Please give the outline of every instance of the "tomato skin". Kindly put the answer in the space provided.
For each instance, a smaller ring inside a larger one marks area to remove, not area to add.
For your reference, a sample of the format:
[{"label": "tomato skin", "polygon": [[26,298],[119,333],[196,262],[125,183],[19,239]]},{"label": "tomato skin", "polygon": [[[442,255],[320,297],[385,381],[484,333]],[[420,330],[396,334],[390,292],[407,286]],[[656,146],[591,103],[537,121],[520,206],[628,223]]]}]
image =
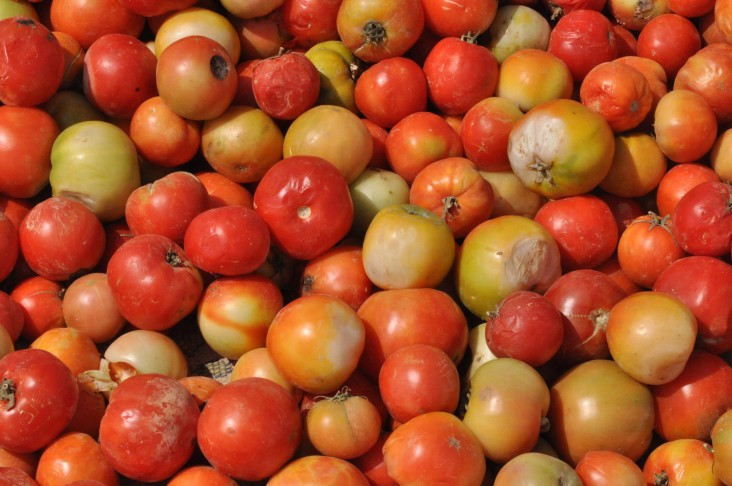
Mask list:
[{"label": "tomato skin", "polygon": [[512,102],[502,97],[494,96],[477,102],[464,114],[461,126],[460,136],[466,158],[474,162],[479,170],[490,171],[502,171],[511,170],[507,152],[508,139],[510,131],[513,126],[524,113]]},{"label": "tomato skin", "polygon": [[364,475],[350,462],[334,457],[322,455],[308,455],[294,460],[286,465],[269,479],[267,485],[272,486],[288,486],[296,484],[300,486],[319,486],[325,484],[336,484],[342,486],[368,486],[370,483]]},{"label": "tomato skin", "polygon": [[249,377],[230,382],[214,392],[202,410],[198,423],[198,443],[204,456],[215,468],[237,480],[256,481],[269,477],[282,468],[293,456],[299,444],[302,433],[302,423],[299,409],[289,392],[279,385],[265,378]]},{"label": "tomato skin", "polygon": [[12,221],[6,217],[4,213],[0,211],[0,256],[0,282],[6,279],[12,272],[18,259],[20,253],[19,244],[18,230]]},{"label": "tomato skin", "polygon": [[708,181],[700,184],[691,189],[681,198],[671,214],[672,230],[681,248],[693,255],[702,255],[716,257],[729,254],[732,240],[732,189],[729,184],[719,181]]},{"label": "tomato skin", "polygon": [[[138,37],[144,28],[145,24],[145,18],[129,9],[121,2],[114,0],[102,0],[91,2],[84,0],[56,0],[51,3],[49,15],[53,30],[65,32],[76,38],[84,49],[88,49],[96,39],[106,34],[113,33],[120,33]],[[105,18],[105,22],[99,22],[101,18]]]},{"label": "tomato skin", "polygon": [[687,89],[675,88],[663,96],[659,101],[654,112],[654,130],[656,139],[661,150],[670,160],[680,163],[686,163],[698,161],[708,153],[716,141],[719,124],[713,108],[707,99],[697,92]]},{"label": "tomato skin", "polygon": [[710,445],[706,442],[698,439],[676,439],[662,443],[651,450],[643,465],[643,471],[647,484],[687,484],[717,486],[722,486],[722,482],[714,475],[713,470],[714,455]]},{"label": "tomato skin", "polygon": [[673,212],[673,210],[685,193],[698,184],[705,181],[720,181],[719,177],[712,168],[707,165],[700,163],[691,162],[671,166],[662,178],[658,185],[656,193],[656,202],[660,216],[665,216]]},{"label": "tomato skin", "polygon": [[339,7],[343,0],[285,0],[282,6],[283,24],[286,31],[293,37],[296,44],[301,46],[308,47],[324,41],[338,39],[336,20]]},{"label": "tomato skin", "polygon": [[49,329],[65,326],[62,308],[63,286],[60,282],[51,280],[38,275],[33,275],[19,282],[12,290],[10,294],[11,299],[22,307],[23,322],[22,327],[19,331],[21,336],[29,340],[34,340]]},{"label": "tomato skin", "polygon": [[108,486],[116,486],[119,482],[118,475],[102,452],[99,443],[91,436],[85,433],[77,432],[72,432],[61,435],[55,440],[41,453],[36,474],[36,480],[41,484],[49,486],[63,486],[81,480],[94,480]]},{"label": "tomato skin", "polygon": [[645,486],[646,482],[641,468],[634,461],[623,455],[613,451],[589,451],[576,463],[575,470],[585,486]]},{"label": "tomato skin", "polygon": [[257,104],[265,113],[273,118],[283,120],[293,120],[308,109],[316,104],[320,91],[320,75],[314,64],[301,52],[292,51],[273,57],[264,59],[255,66],[252,73],[252,86],[254,98]]},{"label": "tomato skin", "polygon": [[718,124],[723,124],[732,120],[732,96],[729,91],[721,88],[732,80],[732,45],[724,43],[713,43],[705,46],[688,58],[678,71],[673,81],[673,90],[682,89],[690,90],[699,94],[709,103],[717,117]]},{"label": "tomato skin", "polygon": [[711,442],[714,452],[714,461],[713,466],[715,475],[725,483],[729,483],[732,478],[732,469],[729,464],[732,464],[729,460],[732,456],[732,442],[730,434],[732,423],[732,411],[727,410],[714,424],[711,434]]},{"label": "tomato skin", "polygon": [[672,13],[664,13],[650,20],[638,34],[637,52],[639,56],[650,58],[655,60],[663,66],[668,79],[674,79],[678,71],[690,56],[696,53],[701,47],[701,36],[693,21],[683,16]]},{"label": "tomato skin", "polygon": [[127,477],[147,482],[161,481],[170,477],[183,467],[192,455],[196,444],[197,424],[200,414],[198,406],[190,393],[177,379],[156,373],[133,375],[122,381],[111,394],[105,413],[100,424],[99,441],[102,451],[117,472]]},{"label": "tomato skin", "polygon": [[446,0],[422,0],[425,14],[425,27],[440,37],[459,37],[463,35],[470,35],[477,36],[489,28],[497,14],[499,2],[495,0],[471,0],[466,2],[456,3]]},{"label": "tomato skin", "polygon": [[[28,453],[37,451],[46,446],[60,434],[70,422],[76,410],[79,391],[75,378],[64,363],[48,351],[37,349],[18,349],[0,359],[0,372],[3,382],[3,389],[0,412],[0,447],[15,453]],[[26,420],[28,416],[34,417],[32,421]]]}]

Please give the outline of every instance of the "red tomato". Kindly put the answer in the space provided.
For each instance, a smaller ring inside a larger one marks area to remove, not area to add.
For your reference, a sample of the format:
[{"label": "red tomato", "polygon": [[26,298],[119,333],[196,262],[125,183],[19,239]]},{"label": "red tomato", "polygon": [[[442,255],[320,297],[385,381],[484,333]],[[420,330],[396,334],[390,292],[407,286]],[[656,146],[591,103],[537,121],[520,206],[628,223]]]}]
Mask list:
[{"label": "red tomato", "polygon": [[210,466],[206,465],[192,465],[183,469],[170,479],[166,486],[196,486],[204,484],[208,486],[237,486],[237,484],[232,478]]},{"label": "red tomato", "polygon": [[260,109],[273,118],[284,120],[293,120],[317,103],[320,91],[320,74],[313,62],[301,52],[291,51],[275,56],[264,59],[255,66],[252,73],[252,86],[254,98]]},{"label": "red tomato", "polygon": [[203,281],[200,273],[188,258],[181,247],[171,240],[163,236],[150,234],[136,236],[126,242],[114,253],[109,262],[107,274],[111,290],[121,314],[132,324],[141,329],[160,331],[171,327],[194,310],[203,292]]},{"label": "red tomato", "polygon": [[719,181],[708,181],[700,184],[691,189],[681,198],[671,214],[672,230],[680,247],[692,255],[720,256],[729,254],[732,243],[732,188],[730,184]]},{"label": "red tomato", "polygon": [[[145,18],[129,9],[121,2],[114,0],[100,0],[92,2],[85,0],[55,0],[50,7],[50,20],[54,30],[65,32],[76,38],[84,49],[88,49],[94,41],[105,34],[114,33],[119,33],[137,37],[141,34],[145,26]],[[99,22],[102,18],[107,20],[104,22]]]},{"label": "red tomato", "polygon": [[74,481],[85,480],[95,480],[107,486],[116,486],[119,482],[119,476],[102,452],[99,444],[94,438],[87,434],[79,432],[71,432],[60,436],[45,448],[40,456],[35,479],[41,484],[51,486],[66,486]]},{"label": "red tomato", "polygon": [[196,2],[196,0],[120,0],[121,5],[122,4],[130,10],[142,16],[149,17],[159,16],[171,12],[184,9],[193,6]]},{"label": "red tomato", "polygon": [[619,453],[608,450],[598,450],[596,451],[589,451],[576,463],[575,470],[585,486],[645,486],[646,482],[641,467],[629,458]]},{"label": "red tomato", "polygon": [[[5,105],[0,107],[0,139],[4,140],[0,148],[0,171],[4,175],[0,180],[0,194],[13,198],[32,198],[48,185],[51,168],[51,148],[60,131],[58,124],[46,111],[33,107],[14,107]],[[8,211],[6,206],[2,211]]]},{"label": "red tomato", "polygon": [[0,477],[10,485],[15,486],[38,486],[39,483],[36,482],[31,475],[21,469],[14,467],[0,467]]},{"label": "red tomato", "polygon": [[209,198],[208,207],[211,208],[231,205],[235,205],[253,208],[252,194],[246,187],[241,184],[237,183],[218,172],[214,171],[204,171],[195,174],[207,190]]},{"label": "red tomato", "polygon": [[637,55],[653,59],[660,63],[663,67],[668,79],[674,79],[678,71],[691,55],[695,54],[701,47],[701,36],[695,24],[689,19],[683,16],[671,13],[665,13],[651,19],[638,34]]},{"label": "red tomato", "polygon": [[4,213],[0,212],[0,282],[9,276],[13,270],[18,259],[20,252],[18,230],[12,221],[6,217]]},{"label": "red tomato", "polygon": [[19,303],[12,299],[10,295],[4,291],[0,291],[0,325],[3,326],[8,333],[12,341],[14,342],[19,338],[24,322],[23,309]]},{"label": "red tomato", "polygon": [[22,308],[23,320],[22,329],[20,330],[21,336],[29,340],[34,340],[47,330],[53,328],[61,327],[65,324],[62,309],[63,286],[58,282],[36,275],[21,281],[11,290],[10,297]]},{"label": "red tomato", "polygon": [[12,452],[25,453],[37,451],[51,443],[69,424],[77,407],[79,390],[74,376],[63,362],[47,351],[38,349],[21,349],[12,352],[0,359],[0,374],[2,378],[0,397],[0,447]]},{"label": "red tomato", "polygon": [[675,13],[687,17],[691,18],[704,16],[714,10],[715,2],[714,0],[668,0],[667,4],[670,10]]},{"label": "red tomato", "polygon": [[496,95],[477,102],[463,116],[460,135],[466,158],[474,162],[479,170],[488,171],[503,171],[510,170],[510,165],[507,153],[509,134],[515,123],[524,113],[508,99]]},{"label": "red tomato", "polygon": [[423,0],[426,28],[440,37],[460,37],[464,35],[477,36],[487,30],[495,18],[497,13],[499,2],[495,0],[473,0],[461,2],[455,2],[448,0]]},{"label": "red tomato", "polygon": [[368,63],[374,63],[386,58],[404,55],[414,45],[424,29],[424,11],[421,0],[405,0],[398,2],[387,0],[343,0],[339,8],[336,19],[337,32],[344,45],[359,58]]},{"label": "red tomato", "polygon": [[300,486],[318,486],[326,484],[336,484],[340,486],[366,486],[370,484],[366,477],[350,462],[335,457],[320,455],[308,455],[294,460],[275,473],[266,483],[270,486],[287,486],[296,484]]},{"label": "red tomato", "polygon": [[683,196],[687,192],[693,187],[702,182],[709,181],[720,181],[719,176],[707,165],[700,163],[685,163],[683,164],[673,165],[664,175],[659,183],[656,192],[656,203],[659,216],[665,216],[670,214]]},{"label": "red tomato", "polygon": [[383,445],[391,432],[382,431],[380,438],[374,446],[366,453],[351,461],[367,478],[372,486],[396,486],[394,480],[389,477],[387,473],[383,458]]},{"label": "red tomato", "polygon": [[498,63],[495,57],[487,47],[477,44],[473,39],[463,39],[456,37],[445,37],[434,46],[425,59],[423,69],[427,80],[428,94],[430,100],[441,113],[448,115],[463,115],[477,102],[494,95],[498,80]]},{"label": "red tomato", "polygon": [[296,259],[309,260],[322,254],[331,248],[347,234],[353,221],[353,205],[346,180],[339,170],[331,163],[321,157],[304,155],[286,157],[269,169],[256,187],[253,197],[254,208],[269,226],[273,243],[289,256]]},{"label": "red tomato", "polygon": [[389,476],[399,484],[408,484],[420,481],[428,481],[440,484],[480,485],[486,475],[486,460],[481,446],[476,437],[464,423],[454,415],[444,412],[427,412],[398,427],[387,439],[383,448],[384,460]]},{"label": "red tomato", "polygon": [[677,298],[686,304],[694,314],[698,323],[698,334],[697,347],[716,353],[723,353],[732,349],[732,301],[728,298],[732,290],[732,266],[720,259],[706,256],[687,256],[672,263],[659,275],[653,286],[653,290],[667,293]]},{"label": "red tomato", "polygon": [[0,102],[12,106],[32,106],[48,101],[59,88],[64,74],[65,60],[63,50],[58,40],[46,26],[29,17],[12,16],[0,20],[0,48],[3,52],[4,61],[0,70]]},{"label": "red tomato", "polygon": [[368,119],[380,126],[390,128],[403,118],[409,114],[427,109],[427,80],[424,72],[419,64],[409,58],[398,56],[380,61],[367,68],[356,80],[354,95],[356,104],[360,112]]},{"label": "red tomato", "polygon": [[694,91],[703,97],[712,108],[717,117],[718,123],[722,124],[732,120],[732,93],[723,87],[732,81],[732,45],[724,43],[713,43],[704,47],[688,58],[686,62],[678,71],[673,81],[673,90],[682,89]]},{"label": "red tomato", "polygon": [[654,400],[656,420],[655,431],[666,441],[681,439],[709,440],[712,428],[721,415],[732,407],[732,367],[718,355],[702,350],[695,350],[690,356],[684,369],[678,377],[667,383],[650,387]]},{"label": "red tomato", "polygon": [[196,402],[184,386],[176,379],[156,373],[148,373],[129,377],[120,383],[110,396],[108,404],[100,425],[99,442],[102,451],[117,472],[129,478],[145,482],[161,481],[170,477],[183,467],[192,455],[196,444],[197,426],[200,412]]},{"label": "red tomato", "polygon": [[42,201],[32,208],[21,224],[19,235],[20,248],[27,263],[38,275],[54,280],[63,281],[90,271],[96,266],[104,253],[106,235],[102,224],[94,213],[83,203],[72,199],[57,197],[52,197]]},{"label": "red tomato", "polygon": [[488,314],[486,321],[485,339],[491,352],[497,357],[506,357],[520,360],[532,366],[537,367],[547,362],[555,355],[562,345],[564,331],[563,316],[551,300],[539,294],[526,290],[519,290],[511,293],[500,303],[496,310]]},{"label": "red tomato", "polygon": [[581,9],[569,13],[563,16],[552,29],[548,47],[548,51],[563,60],[569,68],[575,82],[581,82],[589,71],[598,64],[615,59],[618,55],[617,48],[617,40],[610,21],[606,16],[596,10]]},{"label": "red tomato", "polygon": [[336,22],[338,10],[343,0],[285,0],[281,8],[284,28],[294,39],[296,45],[305,47],[309,47],[320,42],[339,39]]},{"label": "red tomato", "polygon": [[722,484],[713,472],[713,465],[715,458],[713,451],[708,443],[702,440],[694,439],[677,439],[662,443],[651,450],[643,465],[643,471],[647,484],[703,484],[718,485]]},{"label": "red tomato", "polygon": [[218,470],[238,480],[249,481],[258,481],[269,477],[281,469],[293,456],[300,442],[302,427],[300,412],[290,393],[279,385],[265,378],[249,377],[230,382],[214,392],[202,410],[198,423],[198,444],[206,460]]}]

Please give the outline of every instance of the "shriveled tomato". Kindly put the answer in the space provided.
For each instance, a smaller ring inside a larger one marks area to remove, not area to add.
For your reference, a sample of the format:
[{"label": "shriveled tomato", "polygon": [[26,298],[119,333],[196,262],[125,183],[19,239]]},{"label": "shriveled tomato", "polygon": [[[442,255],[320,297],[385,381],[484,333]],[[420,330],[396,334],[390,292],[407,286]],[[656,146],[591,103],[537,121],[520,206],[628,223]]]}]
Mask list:
[{"label": "shriveled tomato", "polygon": [[673,90],[683,89],[693,91],[702,96],[712,108],[717,118],[718,123],[722,124],[732,120],[732,94],[722,87],[732,79],[732,45],[724,43],[712,43],[704,47],[688,58],[678,71],[673,81]]}]

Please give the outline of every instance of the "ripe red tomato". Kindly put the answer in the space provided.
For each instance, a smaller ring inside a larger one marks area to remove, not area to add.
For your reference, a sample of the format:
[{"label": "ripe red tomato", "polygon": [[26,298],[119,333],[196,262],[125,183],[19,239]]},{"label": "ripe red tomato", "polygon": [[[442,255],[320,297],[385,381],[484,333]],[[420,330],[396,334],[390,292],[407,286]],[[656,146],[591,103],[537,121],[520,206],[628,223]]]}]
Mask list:
[{"label": "ripe red tomato", "polygon": [[105,485],[114,485],[119,483],[119,476],[102,452],[99,444],[95,438],[85,433],[79,432],[70,432],[60,436],[45,448],[40,456],[35,477],[40,484],[51,486],[65,486],[75,481],[88,480],[98,481]]},{"label": "ripe red tomato", "polygon": [[0,291],[0,325],[7,331],[12,342],[15,342],[19,338],[24,322],[23,310],[19,303],[12,299],[10,295],[4,291]]},{"label": "ripe red tomato", "polygon": [[20,252],[18,230],[12,221],[6,217],[4,213],[0,212],[0,282],[4,280],[10,275],[14,268],[18,259]]},{"label": "ripe red tomato", "polygon": [[424,61],[423,68],[427,81],[429,99],[441,113],[448,115],[463,115],[474,105],[478,102],[494,95],[498,80],[498,63],[495,57],[487,47],[478,44],[472,39],[464,39],[456,37],[444,37],[431,50]]},{"label": "ripe red tomato", "polygon": [[638,56],[650,58],[660,63],[669,79],[674,79],[678,71],[691,55],[695,54],[702,46],[701,36],[696,26],[689,18],[673,13],[665,13],[651,19],[638,34],[637,51]]},{"label": "ripe red tomato", "polygon": [[289,51],[276,56],[267,58],[256,64],[252,73],[252,87],[254,98],[259,108],[265,113],[275,119],[292,120],[316,104],[320,91],[320,74],[313,62],[301,52]]},{"label": "ripe red tomato", "polygon": [[688,58],[678,71],[673,81],[673,90],[682,89],[694,91],[703,97],[709,103],[717,117],[718,123],[723,124],[732,120],[732,93],[723,88],[726,84],[732,82],[732,45],[725,43],[713,43],[705,46]]},{"label": "ripe red tomato", "polygon": [[606,450],[598,450],[596,451],[589,451],[576,463],[575,470],[585,486],[642,486],[646,484],[642,469],[631,459],[617,452]]},{"label": "ripe red tomato", "polygon": [[37,349],[18,349],[0,359],[0,374],[2,381],[0,388],[0,447],[15,453],[28,453],[37,451],[51,443],[69,424],[76,410],[79,391],[75,378],[67,366],[48,351]]},{"label": "ripe red tomato", "polygon": [[296,45],[304,47],[310,47],[320,42],[339,39],[336,23],[338,10],[343,0],[285,0],[281,9],[283,18],[282,22],[285,30],[293,37]]},{"label": "ripe red tomato", "polygon": [[[123,3],[116,0],[100,0],[92,2],[85,0],[57,0],[52,2],[49,14],[53,30],[67,33],[73,36],[81,45],[84,49],[88,49],[96,39],[106,34],[113,33],[119,33],[137,37],[141,34],[145,26],[145,18],[126,7]],[[103,18],[107,21],[99,22]]]},{"label": "ripe red tomato", "polygon": [[683,195],[693,187],[704,181],[720,181],[719,177],[712,168],[705,164],[690,162],[671,166],[662,178],[658,185],[656,192],[656,203],[659,216],[665,216],[671,213]]},{"label": "ripe red tomato", "polygon": [[671,484],[711,484],[715,485],[722,484],[714,473],[713,468],[715,457],[710,445],[705,440],[693,439],[676,439],[661,443],[650,451],[643,465],[643,470],[647,485],[660,483]]},{"label": "ripe red tomato", "polygon": [[20,305],[23,316],[23,324],[20,330],[21,336],[31,341],[43,334],[48,329],[60,327],[65,324],[62,309],[63,287],[61,283],[35,274],[19,282],[10,293],[12,300]]},{"label": "ripe red tomato", "polygon": [[198,423],[198,443],[202,453],[208,462],[218,470],[237,480],[250,481],[259,481],[276,473],[292,458],[300,442],[302,431],[302,423],[299,410],[291,394],[278,384],[265,378],[251,377],[233,381],[216,390],[202,410]]},{"label": "ripe red tomato", "polygon": [[716,257],[729,254],[732,243],[732,186],[728,183],[717,181],[708,181],[700,184],[691,189],[681,198],[671,214],[672,231],[680,247],[692,255],[703,255]]},{"label": "ripe red tomato", "polygon": [[203,282],[200,272],[190,261],[182,248],[170,239],[160,235],[149,234],[136,236],[122,244],[112,256],[108,264],[107,275],[112,293],[123,317],[138,328],[158,331],[170,328],[194,310],[203,292]]},{"label": "ripe red tomato", "polygon": [[477,102],[463,115],[460,133],[461,140],[466,158],[474,162],[479,170],[488,171],[506,171],[511,169],[507,153],[509,134],[516,121],[523,116],[523,112],[513,103],[504,97],[494,96]]},{"label": "ripe red tomato", "polygon": [[287,255],[295,259],[309,260],[322,254],[331,248],[347,234],[353,221],[353,205],[346,180],[339,170],[333,164],[320,157],[303,155],[287,157],[278,162],[267,171],[257,186],[253,196],[254,208],[267,224],[271,232],[272,241]]},{"label": "ripe red tomato", "polygon": [[460,37],[464,35],[477,36],[489,28],[496,16],[499,4],[498,0],[474,0],[459,2],[455,2],[448,0],[422,0],[425,16],[425,27],[435,34],[440,37]]},{"label": "ripe red tomato", "polygon": [[199,409],[193,397],[177,379],[156,373],[147,373],[129,377],[120,383],[111,394],[105,413],[100,423],[99,442],[102,451],[117,472],[129,478],[145,482],[161,481],[170,477],[181,469],[193,454],[196,442]]}]

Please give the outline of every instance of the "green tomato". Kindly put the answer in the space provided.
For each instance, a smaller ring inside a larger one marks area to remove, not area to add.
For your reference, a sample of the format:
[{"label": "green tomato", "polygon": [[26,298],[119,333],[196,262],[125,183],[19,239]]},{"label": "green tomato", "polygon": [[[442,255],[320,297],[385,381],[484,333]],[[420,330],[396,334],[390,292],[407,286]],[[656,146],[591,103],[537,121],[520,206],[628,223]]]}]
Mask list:
[{"label": "green tomato", "polygon": [[320,93],[317,105],[334,105],[343,107],[354,113],[358,112],[355,101],[355,83],[352,71],[357,62],[354,56],[339,40],[332,40],[319,43],[309,49],[304,55],[313,63],[320,74]]}]

